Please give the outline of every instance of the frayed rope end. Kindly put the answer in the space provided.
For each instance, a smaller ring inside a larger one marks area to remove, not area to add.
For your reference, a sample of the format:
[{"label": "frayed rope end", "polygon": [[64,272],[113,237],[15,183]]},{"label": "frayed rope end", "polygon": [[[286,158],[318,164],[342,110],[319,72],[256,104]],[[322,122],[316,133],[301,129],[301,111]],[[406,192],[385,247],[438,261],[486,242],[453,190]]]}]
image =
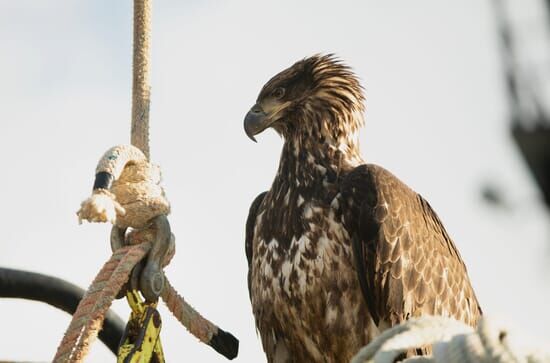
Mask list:
[{"label": "frayed rope end", "polygon": [[92,196],[82,202],[79,210],[76,214],[81,225],[83,220],[93,223],[102,223],[109,222],[116,225],[117,216],[122,216],[126,214],[125,209],[117,202],[114,194],[104,189],[99,189],[94,191]]}]

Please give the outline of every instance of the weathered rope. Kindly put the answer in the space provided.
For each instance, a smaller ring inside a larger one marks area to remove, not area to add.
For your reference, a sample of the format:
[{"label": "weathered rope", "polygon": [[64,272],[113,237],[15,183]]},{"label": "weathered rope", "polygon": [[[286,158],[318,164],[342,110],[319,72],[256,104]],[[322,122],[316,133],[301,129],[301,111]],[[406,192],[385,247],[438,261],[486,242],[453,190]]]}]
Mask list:
[{"label": "weathered rope", "polygon": [[151,15],[151,0],[134,0],[133,61],[132,113],[131,134],[131,144],[142,150],[146,157],[150,158],[149,139],[149,110],[150,106],[149,65],[150,43]]},{"label": "weathered rope", "polygon": [[212,337],[218,333],[218,327],[206,319],[184,300],[170,283],[167,278],[165,281],[165,286],[161,295],[162,298],[168,308],[177,319],[186,329],[203,343],[210,344]]},{"label": "weathered rope", "polygon": [[119,145],[109,149],[100,159],[96,168],[96,179],[93,189],[93,194],[87,199],[81,203],[81,208],[77,213],[80,223],[84,220],[92,222],[109,222],[121,228],[143,228],[147,226],[153,217],[160,215],[168,215],[170,211],[170,205],[161,186],[161,172],[158,166],[147,161],[146,157],[137,147],[130,145]]},{"label": "weathered rope", "polygon": [[[114,225],[111,240],[113,255],[97,276],[77,309],[54,358],[54,362],[80,362],[88,351],[89,347],[101,328],[105,313],[123,286],[128,281],[132,270],[139,261],[148,255],[145,266],[141,272],[139,289],[148,301],[156,301],[160,294],[170,310],[185,327],[200,340],[231,360],[238,354],[238,340],[204,318],[183,299],[170,284],[162,270],[174,253],[173,247],[174,237],[166,217],[170,211],[170,206],[160,185],[160,169],[149,162],[149,108],[150,102],[149,61],[151,12],[151,0],[134,0],[134,32],[131,145],[114,146],[104,154],[97,167],[92,196],[84,201],[77,213],[80,223],[83,219],[92,222],[110,222]],[[134,228],[126,235],[128,227]]]},{"label": "weathered rope", "polygon": [[88,353],[90,345],[95,339],[102,325],[106,313],[121,288],[128,280],[129,275],[134,267],[147,253],[151,247],[150,243],[124,247],[116,251],[106,263],[97,275],[83,298],[80,302],[67,329],[54,357],[53,362],[80,362]]},{"label": "weathered rope", "polygon": [[[111,257],[105,264],[96,277],[78,306],[59,346],[53,362],[80,362],[87,355],[90,345],[95,339],[102,325],[105,314],[121,288],[128,280],[131,272],[135,265],[141,261],[147,254],[153,245],[149,242],[124,247],[115,251]],[[161,295],[163,300],[168,308],[187,330],[202,342],[210,345],[219,352],[229,358],[236,356],[235,347],[222,342],[217,342],[216,337],[227,338],[226,333],[204,317],[185,301],[177,292],[165,276],[165,285]],[[174,254],[167,256],[164,264],[167,264]]]},{"label": "weathered rope", "polygon": [[[107,150],[98,163],[92,196],[84,201],[77,213],[79,221],[86,220],[90,222],[112,222],[116,232],[111,238],[116,237],[113,247],[115,256],[119,255],[123,245],[141,246],[146,251],[142,256],[149,255],[147,262],[151,263],[151,254],[158,242],[157,237],[159,232],[151,221],[157,220],[157,216],[169,214],[170,206],[160,185],[161,178],[160,169],[146,160],[144,154],[133,145],[120,145]],[[170,284],[165,275],[160,271],[164,279],[164,287],[159,292],[169,309],[186,328],[201,341],[209,345],[228,358],[236,357],[238,349],[238,341],[230,334],[225,332],[203,317],[184,300]],[[68,347],[73,344],[74,348],[59,348],[64,352],[74,351],[78,353],[66,357],[76,356],[77,361],[86,355],[88,342],[97,335],[97,331],[101,326],[101,321],[93,318],[102,312],[103,305],[98,305],[97,310],[82,309],[74,316],[86,316],[93,321],[98,321],[92,328],[74,333],[67,333],[67,342],[62,342]],[[133,266],[140,261],[136,259],[125,271],[124,275],[116,285],[117,291],[109,293],[101,303],[109,306],[123,284],[128,280]],[[92,284],[89,291],[95,291],[104,288],[106,282],[100,279],[98,274],[97,284]],[[176,250],[168,248],[162,263],[162,267],[167,265]],[[77,329],[81,326],[72,324],[69,329]],[[109,274],[101,273],[101,277],[109,278]],[[129,233],[125,233],[127,227],[133,228]],[[85,324],[92,324],[86,320]]]},{"label": "weathered rope", "polygon": [[550,363],[550,356],[531,354],[519,354],[511,349],[507,342],[505,330],[493,330],[485,318],[480,321],[476,330],[458,321],[444,317],[427,316],[419,318],[413,318],[384,332],[364,348],[352,359],[351,363],[392,363],[397,356],[409,350],[433,344],[433,355],[425,357],[415,357],[406,359],[402,362],[413,363],[453,363],[466,362],[505,363]]},{"label": "weathered rope", "polygon": [[107,150],[101,158],[96,168],[96,174],[104,172],[111,174],[115,180],[119,179],[128,163],[146,162],[147,158],[143,152],[137,146],[123,145],[118,145]]}]

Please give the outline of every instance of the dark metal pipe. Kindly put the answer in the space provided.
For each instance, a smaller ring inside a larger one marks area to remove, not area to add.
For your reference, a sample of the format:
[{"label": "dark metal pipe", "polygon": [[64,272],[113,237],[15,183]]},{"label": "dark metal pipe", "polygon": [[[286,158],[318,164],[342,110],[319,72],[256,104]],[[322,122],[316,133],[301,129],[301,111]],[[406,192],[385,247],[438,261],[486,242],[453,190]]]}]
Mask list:
[{"label": "dark metal pipe", "polygon": [[[78,304],[84,295],[85,291],[81,288],[73,284],[58,278],[37,273],[27,271],[5,268],[0,268],[0,298],[19,298],[43,302],[62,310],[72,315],[76,310]],[[103,325],[103,329],[99,333],[99,338],[116,356],[119,344],[124,331],[125,325],[122,319],[116,315],[113,311],[109,310],[106,315]]]}]

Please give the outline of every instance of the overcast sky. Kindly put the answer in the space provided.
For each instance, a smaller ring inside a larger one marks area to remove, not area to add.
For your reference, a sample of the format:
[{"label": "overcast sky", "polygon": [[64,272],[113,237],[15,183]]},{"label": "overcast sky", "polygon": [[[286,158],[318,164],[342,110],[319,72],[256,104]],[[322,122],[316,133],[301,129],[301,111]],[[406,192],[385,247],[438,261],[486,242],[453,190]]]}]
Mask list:
[{"label": "overcast sky", "polygon": [[[548,339],[550,288],[550,245],[549,220],[529,174],[508,132],[506,97],[491,2],[478,0],[356,1],[163,1],[154,1],[153,26],[151,136],[152,160],[162,166],[165,187],[173,209],[170,220],[177,239],[177,253],[166,273],[182,295],[203,314],[241,339],[239,362],[264,362],[260,342],[255,332],[246,284],[247,266],[244,251],[244,225],[250,203],[256,195],[269,187],[276,172],[282,141],[273,131],[263,133],[255,145],[243,134],[242,119],[269,77],[301,58],[319,52],[334,52],[355,69],[366,89],[366,126],[360,137],[364,159],[386,167],[429,200],[460,249],[483,310],[523,338],[533,336],[539,344]],[[78,224],[75,213],[81,201],[89,195],[98,158],[111,146],[129,142],[131,71],[131,1],[100,0],[74,1],[0,0],[0,159],[2,163],[0,265],[52,274],[86,288],[109,255],[109,225]],[[0,299],[0,360],[51,360],[71,317],[44,304]],[[168,361],[224,362],[224,358],[191,337],[162,306],[163,344]],[[479,188],[488,181],[503,189],[514,209],[510,211],[492,209],[480,201]],[[93,347],[89,361],[112,361],[113,355],[98,341]],[[525,5],[523,16],[528,20],[540,15],[540,8]],[[126,320],[129,307],[119,300],[113,307]]]}]

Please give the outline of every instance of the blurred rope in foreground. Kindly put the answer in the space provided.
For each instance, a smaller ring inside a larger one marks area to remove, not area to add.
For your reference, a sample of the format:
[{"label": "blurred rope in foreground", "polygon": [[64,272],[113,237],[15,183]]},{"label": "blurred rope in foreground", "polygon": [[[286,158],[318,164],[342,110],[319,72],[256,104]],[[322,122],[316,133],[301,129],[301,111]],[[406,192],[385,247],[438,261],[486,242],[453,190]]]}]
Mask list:
[{"label": "blurred rope in foreground", "polygon": [[507,342],[507,331],[492,328],[486,318],[482,319],[476,329],[455,320],[442,317],[427,316],[419,318],[413,318],[384,332],[364,348],[353,358],[351,363],[393,363],[395,358],[409,350],[428,345],[433,345],[433,356],[407,358],[403,362],[410,363],[443,363],[466,362],[507,363],[550,363],[550,355],[533,353],[523,354],[513,350]]}]

